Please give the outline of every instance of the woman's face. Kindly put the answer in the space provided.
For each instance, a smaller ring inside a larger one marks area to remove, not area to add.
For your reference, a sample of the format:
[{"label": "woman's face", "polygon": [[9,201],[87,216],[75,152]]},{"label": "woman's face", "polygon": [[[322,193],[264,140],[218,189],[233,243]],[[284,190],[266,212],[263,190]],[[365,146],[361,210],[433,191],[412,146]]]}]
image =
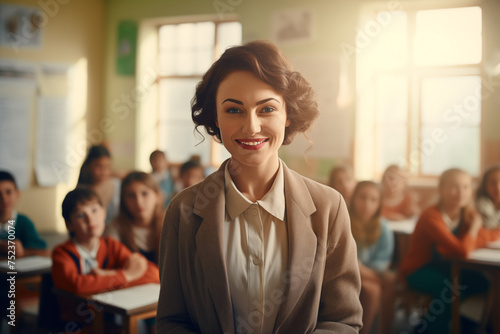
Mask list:
[{"label": "woman's face", "polygon": [[91,162],[89,167],[93,182],[97,184],[102,182],[103,181],[104,181],[111,176],[111,158],[107,157],[104,156],[96,159]]},{"label": "woman's face", "polygon": [[283,96],[278,93],[270,86],[259,79],[251,73],[246,71],[236,71],[228,75],[219,85],[216,96],[217,114],[217,126],[220,131],[222,141],[226,149],[230,152],[231,156],[241,164],[248,167],[269,166],[274,163],[284,139],[285,128],[291,124],[287,117],[285,102]]},{"label": "woman's face", "polygon": [[352,199],[355,212],[359,219],[366,222],[373,218],[377,211],[380,205],[381,198],[380,197],[380,193],[375,187],[371,186],[365,186],[357,191],[356,196]]},{"label": "woman's face", "polygon": [[486,190],[488,194],[496,206],[500,206],[500,170],[499,170],[492,172],[488,177],[486,184]]},{"label": "woman's face", "polygon": [[447,180],[444,181],[440,188],[440,194],[441,200],[445,207],[452,208],[463,208],[470,202],[472,194],[472,189],[471,180],[470,176],[464,173],[457,173],[449,176]]},{"label": "woman's face", "polygon": [[131,214],[136,221],[149,225],[151,223],[154,216],[155,210],[160,200],[159,195],[152,189],[141,182],[136,181],[131,183],[126,187],[124,196],[125,204]]}]

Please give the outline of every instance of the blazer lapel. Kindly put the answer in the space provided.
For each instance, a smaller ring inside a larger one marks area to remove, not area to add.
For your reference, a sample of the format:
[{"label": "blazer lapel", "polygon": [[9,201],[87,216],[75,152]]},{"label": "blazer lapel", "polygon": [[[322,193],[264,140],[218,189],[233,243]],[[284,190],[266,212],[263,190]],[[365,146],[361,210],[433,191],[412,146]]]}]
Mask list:
[{"label": "blazer lapel", "polygon": [[199,257],[206,280],[207,285],[221,326],[224,333],[234,333],[234,322],[229,287],[227,271],[225,263],[224,246],[225,197],[224,178],[224,168],[225,164],[223,164],[219,171],[208,177],[199,188],[196,197],[194,205],[194,213],[202,218],[202,222],[196,235],[197,252]]},{"label": "blazer lapel", "polygon": [[310,195],[309,191],[302,178],[287,168],[283,162],[285,183],[286,219],[287,224],[288,236],[289,265],[287,275],[288,280],[285,289],[284,301],[279,310],[275,326],[275,331],[277,332],[291,312],[301,296],[310,278],[315,260],[317,244],[317,238],[311,226],[310,215],[317,210]]}]

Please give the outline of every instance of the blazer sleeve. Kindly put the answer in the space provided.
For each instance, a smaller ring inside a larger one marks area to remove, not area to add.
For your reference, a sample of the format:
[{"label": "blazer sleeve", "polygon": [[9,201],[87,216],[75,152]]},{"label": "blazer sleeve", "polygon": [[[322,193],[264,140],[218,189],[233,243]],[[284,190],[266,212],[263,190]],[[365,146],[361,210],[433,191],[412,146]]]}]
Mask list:
[{"label": "blazer sleeve", "polygon": [[103,276],[92,274],[83,275],[78,272],[78,268],[75,262],[68,252],[60,246],[54,249],[52,257],[53,260],[52,273],[53,280],[56,287],[74,294],[80,294],[82,295],[96,293],[103,291],[107,291],[123,287],[126,285],[126,280],[122,270],[117,270],[116,275]]},{"label": "blazer sleeve", "polygon": [[357,252],[356,245],[351,233],[350,224],[350,220],[344,200],[339,195],[338,206],[337,210],[333,210],[330,218],[332,223],[330,227],[327,245],[326,260],[317,326],[314,333],[324,333],[328,332],[341,333],[358,333],[362,325],[362,307],[359,298],[361,282],[357,258]]},{"label": "blazer sleeve", "polygon": [[179,201],[174,200],[169,206],[166,213],[160,241],[159,263],[160,285],[160,290],[157,313],[157,333],[197,333],[193,327],[189,316],[184,297],[179,267],[179,225],[181,216],[180,211]]}]

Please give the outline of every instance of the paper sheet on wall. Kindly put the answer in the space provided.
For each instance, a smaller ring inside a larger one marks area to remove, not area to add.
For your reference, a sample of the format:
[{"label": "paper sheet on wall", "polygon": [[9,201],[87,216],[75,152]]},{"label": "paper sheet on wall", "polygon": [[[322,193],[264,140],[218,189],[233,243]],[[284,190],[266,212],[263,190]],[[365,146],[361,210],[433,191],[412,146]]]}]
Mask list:
[{"label": "paper sheet on wall", "polygon": [[339,56],[335,54],[327,54],[325,55],[313,55],[297,57],[291,57],[290,61],[297,70],[308,80],[315,91],[319,107],[320,113],[312,128],[308,131],[308,135],[314,144],[307,152],[311,144],[300,135],[295,138],[291,145],[283,148],[290,154],[303,156],[306,151],[309,156],[320,158],[345,158],[351,156],[351,118],[346,110],[342,110],[338,105],[337,99],[339,94],[341,69]]},{"label": "paper sheet on wall", "polygon": [[68,111],[68,99],[65,97],[51,97],[43,96],[39,98],[38,110],[36,151],[35,160],[35,171],[37,179],[39,185],[45,187],[54,186],[60,182],[68,182],[68,173],[62,173],[66,162],[66,144],[68,133],[68,123],[67,119]]},{"label": "paper sheet on wall", "polygon": [[6,170],[12,173],[16,180],[17,185],[21,190],[27,188],[30,183],[31,129],[32,124],[31,119],[35,99],[36,79],[36,68],[31,64],[27,64],[19,62],[14,62],[0,61],[0,170]]}]

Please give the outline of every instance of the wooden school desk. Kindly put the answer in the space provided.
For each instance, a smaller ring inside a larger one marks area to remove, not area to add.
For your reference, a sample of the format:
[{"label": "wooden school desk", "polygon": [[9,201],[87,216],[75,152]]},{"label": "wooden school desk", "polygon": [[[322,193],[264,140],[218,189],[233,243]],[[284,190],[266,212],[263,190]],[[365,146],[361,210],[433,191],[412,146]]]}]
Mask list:
[{"label": "wooden school desk", "polygon": [[[462,269],[476,270],[489,273],[492,279],[490,291],[493,295],[492,320],[493,318],[493,333],[500,334],[500,260],[500,249],[491,248],[486,248],[478,249],[472,252],[467,259],[451,259],[452,283],[456,292],[460,283],[459,280],[459,274]],[[452,334],[460,334],[460,298],[455,298],[452,303]]]},{"label": "wooden school desk", "polygon": [[67,297],[77,301],[86,301],[90,307],[94,309],[95,313],[95,317],[92,323],[92,333],[100,334],[105,333],[103,317],[105,312],[122,315],[124,320],[124,325],[125,333],[130,334],[136,334],[139,320],[151,318],[156,316],[157,307],[160,285],[153,283],[133,287],[111,291],[93,295],[85,296],[78,296],[54,287],[54,294]]}]

